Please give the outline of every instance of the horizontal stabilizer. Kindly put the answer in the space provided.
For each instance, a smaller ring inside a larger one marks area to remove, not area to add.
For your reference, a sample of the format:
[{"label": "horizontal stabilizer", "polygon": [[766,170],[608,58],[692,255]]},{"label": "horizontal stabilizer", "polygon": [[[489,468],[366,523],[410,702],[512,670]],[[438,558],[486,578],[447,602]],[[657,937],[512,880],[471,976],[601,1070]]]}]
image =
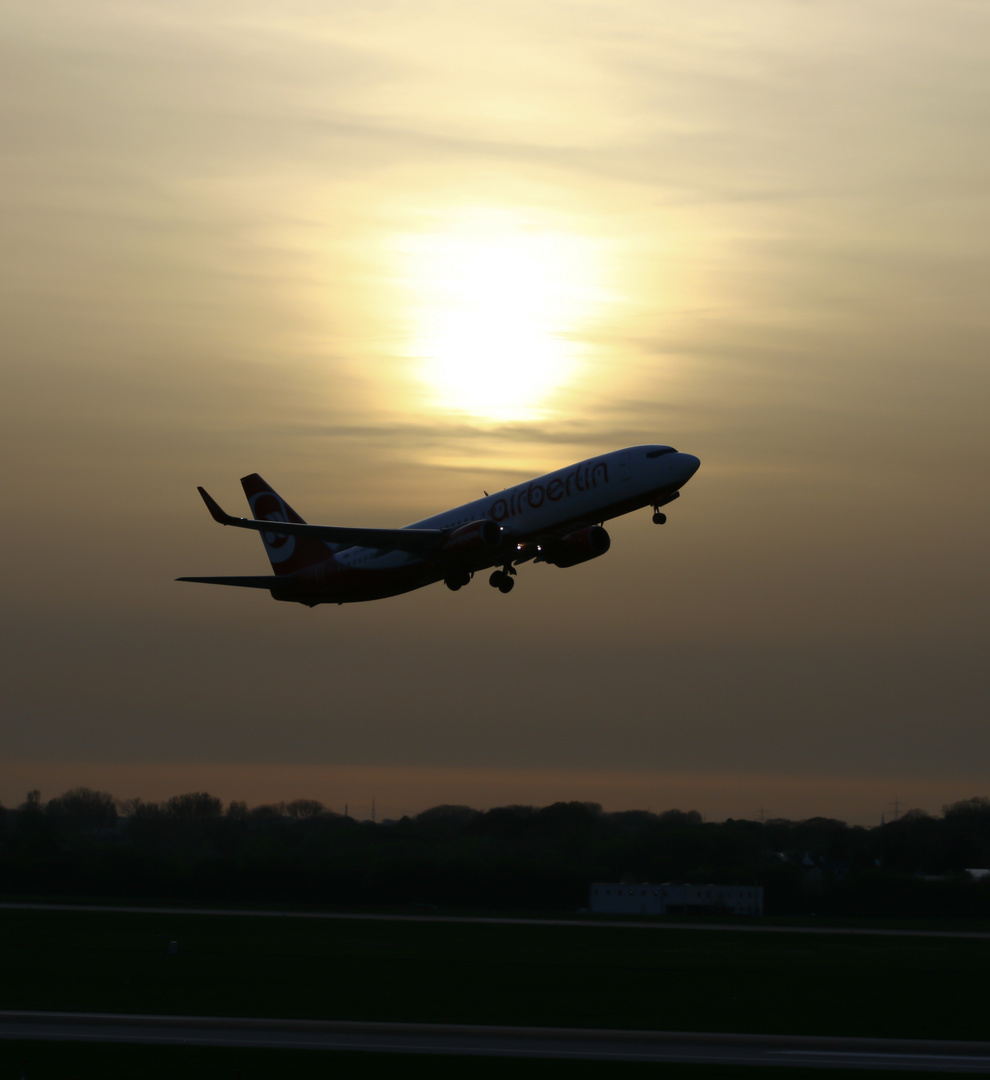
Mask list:
[{"label": "horizontal stabilizer", "polygon": [[307,537],[343,546],[357,546],[381,549],[390,549],[414,552],[428,550],[439,546],[447,536],[445,530],[357,528],[316,525],[282,521],[273,521],[235,517],[226,513],[203,488],[198,489],[212,516],[219,523],[275,535]]},{"label": "horizontal stabilizer", "polygon": [[193,577],[180,577],[175,580],[182,581],[223,585],[261,589],[284,588],[286,584],[286,578],[274,575],[265,576],[215,576]]}]

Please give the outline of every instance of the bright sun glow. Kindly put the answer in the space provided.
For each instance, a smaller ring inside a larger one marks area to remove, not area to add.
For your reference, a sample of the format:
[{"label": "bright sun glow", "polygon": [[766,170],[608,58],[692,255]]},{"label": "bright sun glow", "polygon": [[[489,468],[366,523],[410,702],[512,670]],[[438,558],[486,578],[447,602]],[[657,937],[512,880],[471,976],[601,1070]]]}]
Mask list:
[{"label": "bright sun glow", "polygon": [[399,247],[405,259],[403,283],[411,308],[409,354],[436,407],[495,420],[534,418],[548,408],[552,394],[577,376],[583,352],[579,334],[598,298],[594,243],[562,231],[543,230],[496,213],[475,213],[453,223],[447,231],[404,237]]}]

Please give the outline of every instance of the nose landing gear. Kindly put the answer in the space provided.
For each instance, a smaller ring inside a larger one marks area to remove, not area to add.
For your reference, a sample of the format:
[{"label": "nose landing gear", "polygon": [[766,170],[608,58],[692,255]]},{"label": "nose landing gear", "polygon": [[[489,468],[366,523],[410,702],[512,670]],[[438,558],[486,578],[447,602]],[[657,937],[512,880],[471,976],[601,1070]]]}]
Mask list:
[{"label": "nose landing gear", "polygon": [[514,579],[516,572],[515,568],[508,564],[504,569],[493,571],[489,579],[489,584],[504,594],[510,593],[515,584]]},{"label": "nose landing gear", "polygon": [[658,503],[653,504],[653,523],[659,525],[665,524],[667,519],[665,514],[659,508],[679,498],[680,492],[675,490],[674,492],[665,494],[661,492],[655,493],[660,496]]}]

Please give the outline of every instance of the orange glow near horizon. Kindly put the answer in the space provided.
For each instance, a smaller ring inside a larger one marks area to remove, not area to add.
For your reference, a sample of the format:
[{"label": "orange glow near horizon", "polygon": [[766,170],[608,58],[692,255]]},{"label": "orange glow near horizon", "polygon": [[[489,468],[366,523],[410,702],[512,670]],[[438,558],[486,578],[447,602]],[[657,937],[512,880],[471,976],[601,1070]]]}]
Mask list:
[{"label": "orange glow near horizon", "polygon": [[658,812],[671,809],[698,810],[710,821],[732,817],[755,820],[764,806],[769,816],[801,820],[815,816],[837,816],[853,824],[876,825],[894,793],[933,813],[948,803],[964,800],[983,788],[980,778],[920,776],[899,779],[870,775],[779,775],[756,772],[741,773],[588,768],[581,769],[302,764],[229,762],[45,761],[14,760],[0,763],[0,802],[16,807],[30,788],[39,788],[45,801],[81,785],[108,792],[120,800],[138,797],[153,803],[184,792],[204,791],[226,802],[238,800],[253,806],[302,798],[318,799],[331,811],[367,819],[374,799],[381,817],[411,816],[441,804],[467,805],[482,810],[513,804],[545,806],[557,801],[582,800],[600,802],[606,812],[640,809]]}]

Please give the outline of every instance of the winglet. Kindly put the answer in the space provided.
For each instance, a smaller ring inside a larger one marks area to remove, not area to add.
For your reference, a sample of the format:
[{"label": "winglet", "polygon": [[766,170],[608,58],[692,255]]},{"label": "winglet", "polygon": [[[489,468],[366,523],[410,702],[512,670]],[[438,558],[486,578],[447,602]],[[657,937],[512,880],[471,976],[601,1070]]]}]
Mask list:
[{"label": "winglet", "polygon": [[206,491],[201,485],[197,489],[201,496],[214,520],[223,525],[229,524],[235,519],[225,513],[219,505]]}]

